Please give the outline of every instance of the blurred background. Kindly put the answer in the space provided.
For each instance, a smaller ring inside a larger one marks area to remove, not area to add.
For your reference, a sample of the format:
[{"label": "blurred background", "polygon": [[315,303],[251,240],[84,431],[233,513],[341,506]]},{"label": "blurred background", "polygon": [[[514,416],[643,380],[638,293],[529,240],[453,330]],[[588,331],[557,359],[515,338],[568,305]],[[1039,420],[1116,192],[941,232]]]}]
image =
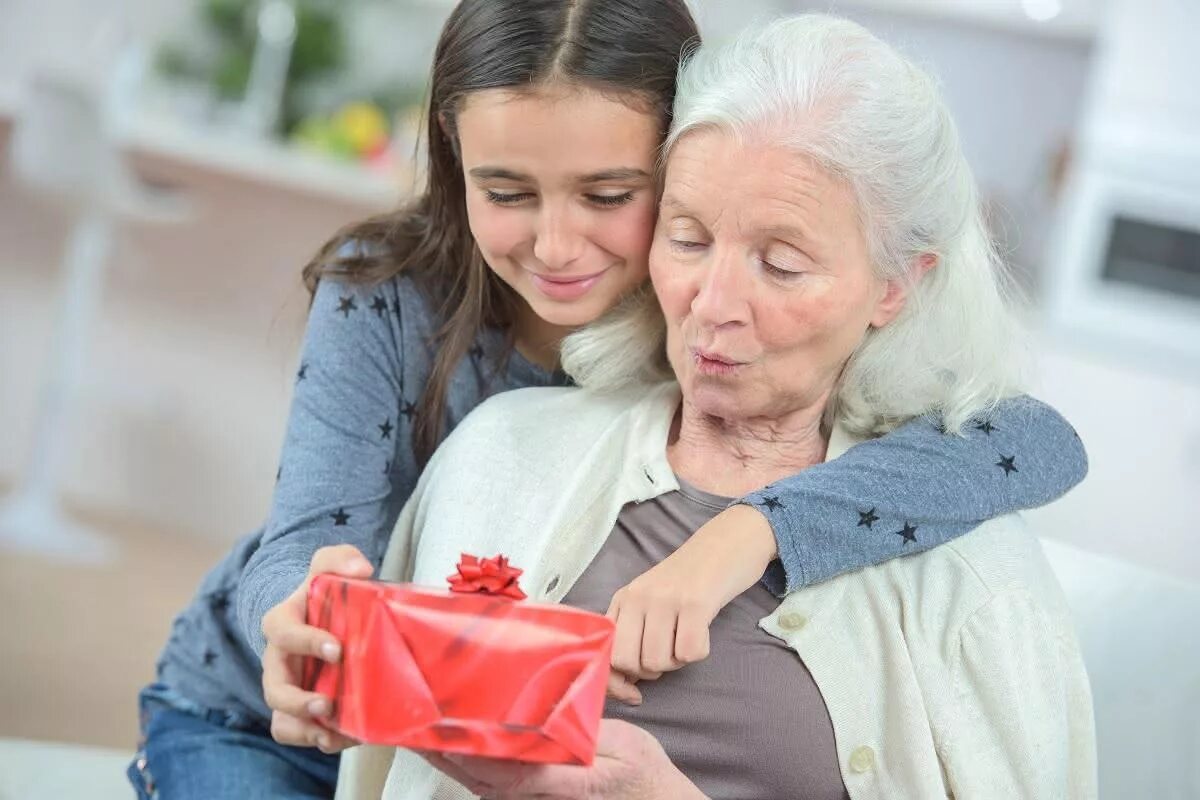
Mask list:
[{"label": "blurred background", "polygon": [[[125,797],[115,770],[136,742],[135,692],[149,680],[172,618],[232,540],[263,522],[274,479],[307,303],[299,269],[338,227],[396,205],[421,180],[411,166],[428,64],[451,0],[0,0],[0,586],[0,797]],[[1091,455],[1090,477],[1064,500],[1031,514],[1077,613],[1096,698],[1105,797],[1200,798],[1200,395],[1200,1],[1176,0],[690,0],[708,40],[720,40],[755,18],[811,8],[856,18],[938,75],[988,203],[994,233],[1027,294],[1037,372],[1032,389],[1075,424]]]}]

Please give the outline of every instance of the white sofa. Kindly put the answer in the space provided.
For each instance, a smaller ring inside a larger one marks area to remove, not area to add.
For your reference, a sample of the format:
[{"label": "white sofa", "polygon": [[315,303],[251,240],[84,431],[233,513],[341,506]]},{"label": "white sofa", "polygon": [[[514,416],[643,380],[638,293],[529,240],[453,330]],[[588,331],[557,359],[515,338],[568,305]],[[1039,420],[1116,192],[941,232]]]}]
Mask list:
[{"label": "white sofa", "polygon": [[1107,800],[1197,800],[1200,796],[1200,587],[1116,560],[1043,538],[1043,546],[1073,609],[1093,692],[1097,728],[1101,797]]}]

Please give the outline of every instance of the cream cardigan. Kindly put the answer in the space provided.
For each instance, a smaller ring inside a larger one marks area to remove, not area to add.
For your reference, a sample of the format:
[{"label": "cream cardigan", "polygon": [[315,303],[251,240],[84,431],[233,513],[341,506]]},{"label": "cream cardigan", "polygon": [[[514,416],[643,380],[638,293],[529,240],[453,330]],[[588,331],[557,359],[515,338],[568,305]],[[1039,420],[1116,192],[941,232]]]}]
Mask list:
[{"label": "cream cardigan", "polygon": [[[842,775],[852,799],[904,800],[942,797],[1050,800],[1096,797],[1095,740],[1089,686],[1065,601],[1039,546],[1016,516],[990,521],[973,532],[922,555],[900,558],[791,593],[759,625],[798,652],[821,691],[833,722]],[[665,455],[668,431],[680,398],[676,384],[664,385],[602,397],[577,389],[526,389],[499,394],[475,410],[436,452],[400,517],[380,575],[387,579],[441,586],[462,552],[506,555],[526,571],[521,582],[533,601],[558,602],[595,557],[623,507],[679,488]],[[464,800],[475,796],[408,751],[359,746],[344,755],[337,797],[343,800]],[[838,456],[854,443],[836,430],[827,457]]]}]

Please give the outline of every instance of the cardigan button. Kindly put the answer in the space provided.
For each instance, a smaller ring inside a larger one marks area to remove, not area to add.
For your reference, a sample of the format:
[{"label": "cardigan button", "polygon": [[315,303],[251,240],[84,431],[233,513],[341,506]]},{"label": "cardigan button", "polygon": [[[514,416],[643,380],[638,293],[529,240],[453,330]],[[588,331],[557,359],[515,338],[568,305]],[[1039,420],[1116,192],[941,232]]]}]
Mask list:
[{"label": "cardigan button", "polygon": [[550,581],[545,590],[547,594],[554,591],[554,590],[559,584],[560,580],[559,576],[555,575]]},{"label": "cardigan button", "polygon": [[849,765],[852,772],[857,773],[862,773],[871,769],[874,764],[874,752],[869,746],[861,746],[852,753],[849,760]]},{"label": "cardigan button", "polygon": [[782,628],[787,631],[793,632],[801,630],[808,624],[808,617],[798,613],[790,612],[781,615],[779,618],[779,623]]}]

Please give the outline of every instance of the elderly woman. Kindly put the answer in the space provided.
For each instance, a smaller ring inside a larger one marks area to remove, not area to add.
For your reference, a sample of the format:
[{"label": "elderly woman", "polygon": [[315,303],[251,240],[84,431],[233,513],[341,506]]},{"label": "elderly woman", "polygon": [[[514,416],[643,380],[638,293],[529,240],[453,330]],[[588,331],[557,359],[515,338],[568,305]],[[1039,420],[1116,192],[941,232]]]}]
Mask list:
[{"label": "elderly woman", "polygon": [[[504,552],[525,569],[523,584],[533,599],[606,611],[615,591],[675,550],[730,499],[843,453],[858,441],[930,412],[940,412],[948,436],[958,434],[995,400],[1019,392],[1000,268],[988,243],[972,178],[946,110],[927,76],[857,25],[825,16],[800,16],[747,32],[727,47],[702,49],[682,72],[651,265],[654,291],[568,341],[563,361],[584,389],[527,389],[491,399],[467,419],[438,452],[400,519],[382,577],[437,585],[461,552]],[[392,751],[359,751],[343,766],[343,795],[401,798],[536,797],[1074,798],[1095,796],[1094,738],[1088,685],[1067,610],[1036,541],[1016,518],[1007,516],[933,551],[862,570],[778,599],[760,584],[735,599],[714,619],[705,659],[642,683],[641,705],[608,704],[594,767],[538,767]],[[625,673],[649,679],[696,656],[649,650],[618,640],[613,664]],[[1000,452],[998,480],[1016,465]],[[640,353],[628,350],[629,341],[658,341]]]}]

